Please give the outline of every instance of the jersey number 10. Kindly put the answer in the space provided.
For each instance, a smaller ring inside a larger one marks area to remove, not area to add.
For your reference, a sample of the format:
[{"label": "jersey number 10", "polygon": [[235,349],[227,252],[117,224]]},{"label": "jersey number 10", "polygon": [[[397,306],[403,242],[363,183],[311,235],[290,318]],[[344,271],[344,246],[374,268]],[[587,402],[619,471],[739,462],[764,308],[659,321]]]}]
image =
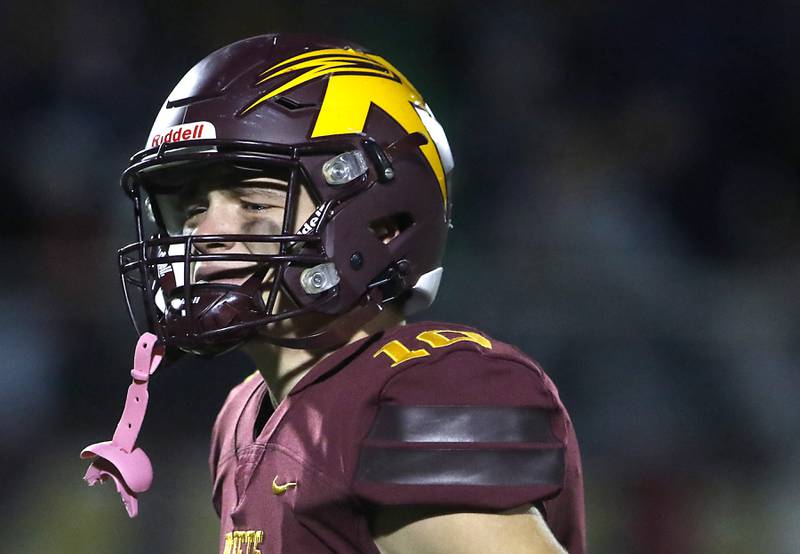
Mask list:
[{"label": "jersey number 10", "polygon": [[[475,332],[456,330],[428,330],[417,335],[416,340],[425,343],[435,349],[447,347],[459,342],[466,341],[472,342],[489,349],[493,348],[491,342],[485,337]],[[372,357],[376,358],[381,354],[388,356],[392,361],[391,368],[407,361],[432,355],[425,348],[411,349],[398,340],[392,340],[380,348]]]}]

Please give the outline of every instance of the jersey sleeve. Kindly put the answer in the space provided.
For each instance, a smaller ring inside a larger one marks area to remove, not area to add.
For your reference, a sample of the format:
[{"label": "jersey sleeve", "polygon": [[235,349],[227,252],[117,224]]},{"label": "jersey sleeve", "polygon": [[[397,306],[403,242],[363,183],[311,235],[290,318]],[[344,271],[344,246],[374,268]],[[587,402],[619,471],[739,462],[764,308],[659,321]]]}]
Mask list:
[{"label": "jersey sleeve", "polygon": [[504,510],[528,503],[540,503],[558,494],[564,486],[565,458],[568,436],[567,416],[553,385],[538,366],[508,356],[479,354],[473,350],[456,350],[429,363],[422,359],[397,373],[383,386],[369,431],[361,444],[352,487],[360,500],[376,505],[439,505],[490,510]]}]

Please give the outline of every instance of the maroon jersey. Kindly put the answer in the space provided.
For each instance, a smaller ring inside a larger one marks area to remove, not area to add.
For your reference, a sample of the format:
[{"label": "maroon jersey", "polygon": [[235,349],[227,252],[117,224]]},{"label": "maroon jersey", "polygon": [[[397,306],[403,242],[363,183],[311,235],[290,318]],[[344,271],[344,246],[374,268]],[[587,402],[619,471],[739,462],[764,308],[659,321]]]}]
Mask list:
[{"label": "maroon jersey", "polygon": [[262,430],[253,428],[262,404],[270,401],[264,381],[256,374],[232,390],[215,423],[210,460],[214,505],[221,519],[221,553],[379,553],[368,528],[369,512],[379,505],[434,505],[466,511],[501,511],[529,503],[538,505],[554,535],[571,554],[585,553],[585,538],[582,477],[577,441],[571,423],[551,380],[524,354],[471,328],[458,325],[426,322],[398,327],[343,347],[314,366],[276,409]]}]

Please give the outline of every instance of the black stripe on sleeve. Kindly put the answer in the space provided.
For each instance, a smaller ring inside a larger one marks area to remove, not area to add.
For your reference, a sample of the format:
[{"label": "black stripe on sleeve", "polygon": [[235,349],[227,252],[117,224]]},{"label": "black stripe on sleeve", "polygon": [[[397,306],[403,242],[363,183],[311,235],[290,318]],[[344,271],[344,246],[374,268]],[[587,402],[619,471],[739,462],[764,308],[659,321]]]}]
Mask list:
[{"label": "black stripe on sleeve", "polygon": [[461,406],[426,406],[385,404],[380,407],[368,437],[368,439],[404,442],[464,442],[468,443],[481,442],[514,442],[543,443],[555,441],[551,426],[551,410],[529,407]]},{"label": "black stripe on sleeve", "polygon": [[472,485],[495,486],[561,485],[564,475],[564,448],[499,450],[495,449],[468,450],[430,449],[424,450],[376,447],[362,447],[356,477],[358,481],[408,485]]}]

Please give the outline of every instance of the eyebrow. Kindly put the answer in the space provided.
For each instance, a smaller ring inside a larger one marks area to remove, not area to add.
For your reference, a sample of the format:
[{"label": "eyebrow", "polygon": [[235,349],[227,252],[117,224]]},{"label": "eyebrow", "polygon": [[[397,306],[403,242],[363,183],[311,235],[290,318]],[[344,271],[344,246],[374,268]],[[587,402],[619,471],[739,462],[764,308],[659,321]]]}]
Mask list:
[{"label": "eyebrow", "polygon": [[238,186],[230,187],[229,190],[239,195],[254,194],[262,194],[270,196],[285,197],[287,193],[287,188],[280,188],[274,184],[270,183],[271,186],[267,187],[259,186]]},{"label": "eyebrow", "polygon": [[[238,186],[220,187],[236,195],[241,196],[255,194],[273,197],[283,200],[287,196],[288,184],[281,188],[281,184],[271,182],[266,186]],[[187,187],[181,190],[177,196],[178,202],[185,204],[201,201],[209,188],[217,188],[211,185],[191,187]]]}]

